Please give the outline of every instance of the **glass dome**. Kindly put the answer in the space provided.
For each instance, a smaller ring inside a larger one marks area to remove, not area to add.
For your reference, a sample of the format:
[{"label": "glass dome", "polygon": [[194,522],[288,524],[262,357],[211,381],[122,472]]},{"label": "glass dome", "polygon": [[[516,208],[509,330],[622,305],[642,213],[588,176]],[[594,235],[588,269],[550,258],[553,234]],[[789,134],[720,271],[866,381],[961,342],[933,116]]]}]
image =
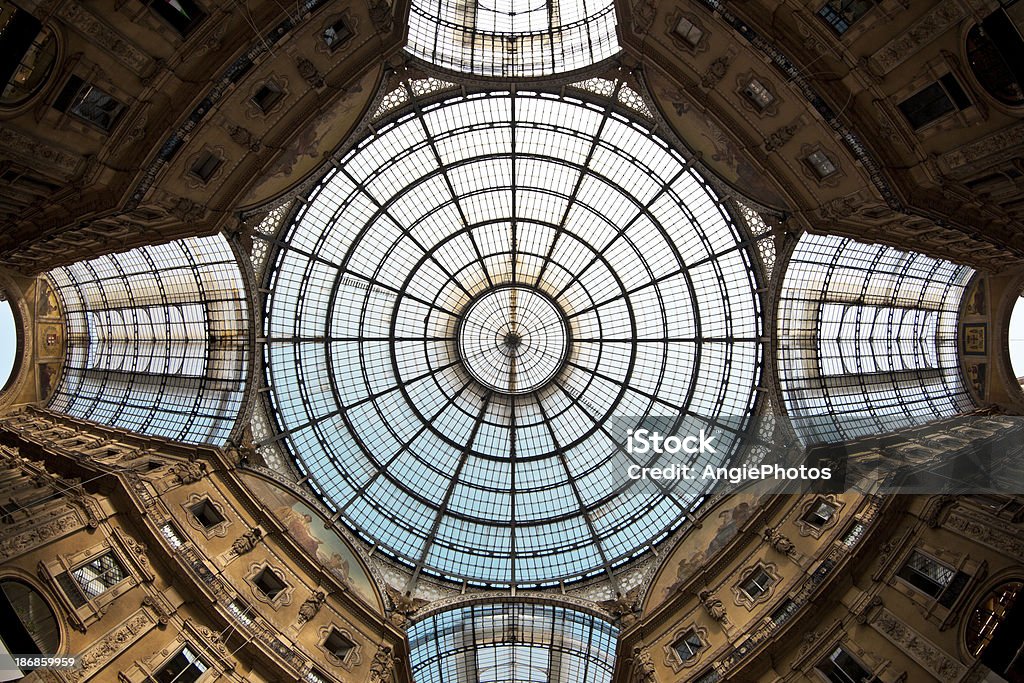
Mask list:
[{"label": "glass dome", "polygon": [[416,57],[449,70],[489,77],[536,77],[571,72],[610,58],[619,52],[614,3],[609,0],[490,0],[412,0],[410,11],[407,50]]},{"label": "glass dome", "polygon": [[268,282],[265,356],[270,404],[279,436],[310,485],[359,535],[400,562],[428,573],[476,585],[546,585],[604,573],[646,551],[678,526],[706,494],[703,481],[630,480],[627,465],[658,466],[681,456],[628,454],[625,433],[656,418],[675,428],[684,423],[714,432],[714,452],[688,457],[697,465],[722,463],[737,454],[750,418],[760,371],[761,312],[744,237],[713,190],[671,147],[645,127],[602,105],[541,92],[458,97],[399,114],[344,156],[309,194],[282,233]]}]

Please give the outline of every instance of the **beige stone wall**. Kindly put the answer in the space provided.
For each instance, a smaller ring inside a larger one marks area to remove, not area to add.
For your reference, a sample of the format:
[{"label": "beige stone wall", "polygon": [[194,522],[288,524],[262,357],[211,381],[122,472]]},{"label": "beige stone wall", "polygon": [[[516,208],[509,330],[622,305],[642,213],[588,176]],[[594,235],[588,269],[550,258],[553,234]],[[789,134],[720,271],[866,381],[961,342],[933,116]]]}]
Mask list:
[{"label": "beige stone wall", "polygon": [[[86,426],[40,411],[9,412],[0,425],[0,499],[10,506],[13,521],[0,527],[0,578],[14,577],[29,583],[45,596],[61,623],[61,653],[82,655],[84,666],[76,672],[48,672],[48,678],[67,681],[101,680],[144,681],[186,644],[212,667],[205,680],[264,681],[297,680],[314,670],[327,680],[371,680],[370,669],[380,648],[391,648],[396,680],[407,680],[404,635],[385,618],[383,596],[358,553],[339,535],[335,543],[352,560],[334,572],[330,562],[317,563],[303,550],[300,532],[239,484],[236,465],[219,452],[204,448],[183,448]],[[76,601],[67,573],[111,551],[126,570],[126,577],[96,597]],[[270,568],[286,587],[272,600],[253,583],[263,568]],[[193,508],[207,500],[223,521],[208,529],[197,519]],[[335,657],[323,645],[334,630],[352,644],[344,658]]]}]

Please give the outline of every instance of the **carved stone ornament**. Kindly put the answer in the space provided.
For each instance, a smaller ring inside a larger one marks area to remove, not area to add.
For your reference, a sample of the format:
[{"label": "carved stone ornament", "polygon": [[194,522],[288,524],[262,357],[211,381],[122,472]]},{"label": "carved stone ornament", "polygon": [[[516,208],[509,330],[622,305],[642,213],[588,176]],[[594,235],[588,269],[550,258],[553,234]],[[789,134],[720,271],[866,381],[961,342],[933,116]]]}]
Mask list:
[{"label": "carved stone ornament", "polygon": [[634,31],[638,34],[647,34],[654,23],[657,11],[656,3],[652,0],[635,0],[632,5],[632,18]]},{"label": "carved stone ornament", "polygon": [[164,626],[169,623],[171,617],[174,611],[173,607],[162,598],[154,595],[146,595],[142,601],[142,605],[150,608],[156,615],[159,626]]},{"label": "carved stone ornament", "polygon": [[940,527],[942,514],[945,510],[956,502],[956,496],[946,494],[937,496],[929,501],[922,514],[921,519],[929,528],[936,528]]},{"label": "carved stone ornament", "polygon": [[391,31],[394,21],[391,3],[387,0],[371,0],[370,9],[370,18],[376,30],[381,33],[387,33]]},{"label": "carved stone ornament", "polygon": [[795,544],[786,536],[776,529],[766,528],[763,535],[764,540],[776,551],[787,556],[791,555],[795,550]]},{"label": "carved stone ornament", "polygon": [[714,59],[705,71],[700,80],[701,86],[706,89],[712,89],[722,80],[727,72],[732,59],[730,55],[723,55]]},{"label": "carved stone ornament", "polygon": [[243,534],[233,542],[231,547],[236,556],[240,556],[249,552],[255,547],[262,535],[262,531],[257,527]]},{"label": "carved stone ornament", "polygon": [[633,681],[636,683],[657,683],[657,671],[652,657],[646,648],[634,647],[632,661]]},{"label": "carved stone ornament", "polygon": [[770,153],[781,148],[790,141],[798,130],[800,126],[798,121],[794,121],[775,130],[766,137],[764,143],[765,150]]},{"label": "carved stone ornament", "polygon": [[296,64],[299,74],[307,83],[312,89],[319,89],[324,87],[325,83],[323,76],[312,62],[308,59],[304,57],[297,57]]},{"label": "carved stone ornament", "polygon": [[326,594],[322,591],[316,591],[312,596],[303,602],[298,611],[298,619],[300,624],[308,622],[314,618],[326,600]]},{"label": "carved stone ornament", "polygon": [[201,221],[205,215],[206,211],[203,206],[187,198],[178,197],[168,209],[169,213],[179,220],[185,223],[195,223]]},{"label": "carved stone ornament", "polygon": [[385,645],[381,645],[375,654],[370,666],[370,683],[390,683],[392,679],[392,673],[394,669],[394,660],[391,647]]},{"label": "carved stone ornament", "polygon": [[725,608],[724,603],[719,599],[710,591],[700,591],[698,598],[708,615],[715,621],[719,623],[724,623],[727,619],[727,614]]},{"label": "carved stone ornament", "polygon": [[232,141],[241,146],[247,148],[252,152],[258,152],[261,148],[261,144],[247,128],[231,124],[227,129]]},{"label": "carved stone ornament", "polygon": [[169,469],[170,473],[183,485],[195,483],[201,480],[206,474],[206,464],[194,461],[187,461],[187,462],[176,464]]},{"label": "carved stone ornament", "polygon": [[65,680],[73,683],[92,676],[96,671],[127,648],[142,636],[147,629],[154,625],[155,621],[146,610],[141,608],[87,648],[81,655],[79,659],[80,665],[77,669],[71,669],[64,673]]},{"label": "carved stone ornament", "polygon": [[635,622],[640,609],[639,599],[636,589],[630,591],[625,595],[617,593],[615,598],[610,600],[599,601],[598,605],[609,614],[621,625],[627,625]]},{"label": "carved stone ornament", "polygon": [[870,622],[873,627],[912,659],[918,663],[941,683],[953,683],[961,680],[966,672],[966,667],[955,658],[903,622],[894,614],[883,607],[876,612],[874,617]]}]

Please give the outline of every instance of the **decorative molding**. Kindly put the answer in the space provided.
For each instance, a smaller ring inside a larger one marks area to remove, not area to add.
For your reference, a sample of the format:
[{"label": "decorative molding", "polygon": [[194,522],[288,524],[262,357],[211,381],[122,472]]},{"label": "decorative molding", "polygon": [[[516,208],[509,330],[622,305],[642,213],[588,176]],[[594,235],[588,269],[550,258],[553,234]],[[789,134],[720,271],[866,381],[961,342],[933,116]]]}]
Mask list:
[{"label": "decorative molding", "polygon": [[0,541],[0,559],[7,560],[24,553],[49,541],[69,533],[83,526],[83,522],[78,513],[72,512]]},{"label": "decorative molding", "polygon": [[929,500],[921,514],[920,519],[930,528],[937,528],[941,525],[943,512],[956,503],[958,497],[953,495],[946,494],[936,496]]},{"label": "decorative molding", "polygon": [[950,28],[954,26],[967,15],[965,9],[958,0],[947,0],[929,11],[908,28],[876,52],[869,58],[868,63],[873,73],[879,76],[884,76],[911,57],[922,47],[933,41]]},{"label": "decorative molding", "polygon": [[89,38],[89,42],[99,47],[140,76],[147,75],[153,71],[154,63],[151,57],[132,43],[129,39],[94,15],[78,2],[60,3],[57,16],[83,35]]},{"label": "decorative molding", "polygon": [[158,625],[165,626],[169,623],[171,617],[176,610],[161,593],[152,593],[145,596],[142,601],[141,605],[150,608],[156,617]]},{"label": "decorative molding", "polygon": [[0,147],[11,154],[15,158],[31,159],[33,165],[47,167],[60,173],[62,177],[69,178],[74,177],[85,164],[85,158],[32,138],[8,126],[2,126],[0,130]]},{"label": "decorative molding", "polygon": [[1019,123],[1011,127],[993,133],[976,141],[944,154],[941,158],[950,169],[955,169],[982,161],[990,157],[1015,155],[1024,141],[1024,123]]},{"label": "decorative molding", "polygon": [[953,509],[943,523],[943,527],[955,531],[972,540],[995,550],[1020,562],[1024,562],[1024,538],[1017,534],[1009,533],[997,527],[995,520],[987,522],[971,518],[958,509]]},{"label": "decorative molding", "polygon": [[967,670],[965,666],[915,630],[909,627],[885,607],[881,607],[869,621],[870,625],[942,683],[954,683],[961,680]]},{"label": "decorative molding", "polygon": [[91,677],[95,671],[126,649],[156,622],[147,609],[141,608],[85,650],[80,656],[80,668],[69,670],[65,673],[66,680],[72,683]]}]

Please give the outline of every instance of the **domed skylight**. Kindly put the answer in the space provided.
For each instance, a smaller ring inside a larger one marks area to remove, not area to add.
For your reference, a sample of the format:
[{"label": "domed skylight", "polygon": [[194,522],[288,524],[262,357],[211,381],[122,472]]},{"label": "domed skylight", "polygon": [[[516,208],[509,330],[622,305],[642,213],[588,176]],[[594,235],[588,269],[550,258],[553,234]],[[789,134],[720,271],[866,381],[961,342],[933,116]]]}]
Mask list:
[{"label": "domed skylight", "polygon": [[411,54],[446,69],[490,77],[532,77],[571,72],[613,56],[619,51],[614,4],[608,0],[473,0],[413,0],[410,8],[408,50]]},{"label": "domed skylight", "polygon": [[[328,172],[285,229],[270,277],[266,329],[267,380],[279,435],[313,488],[358,533],[397,560],[437,575],[481,585],[546,584],[603,573],[643,552],[678,526],[705,493],[704,481],[629,480],[628,464],[719,463],[736,455],[753,406],[760,369],[760,311],[745,240],[712,190],[682,157],[644,127],[598,105],[544,93],[451,98],[381,126]],[[713,455],[626,455],[625,432],[655,416],[670,425],[702,426],[716,434]]]}]

